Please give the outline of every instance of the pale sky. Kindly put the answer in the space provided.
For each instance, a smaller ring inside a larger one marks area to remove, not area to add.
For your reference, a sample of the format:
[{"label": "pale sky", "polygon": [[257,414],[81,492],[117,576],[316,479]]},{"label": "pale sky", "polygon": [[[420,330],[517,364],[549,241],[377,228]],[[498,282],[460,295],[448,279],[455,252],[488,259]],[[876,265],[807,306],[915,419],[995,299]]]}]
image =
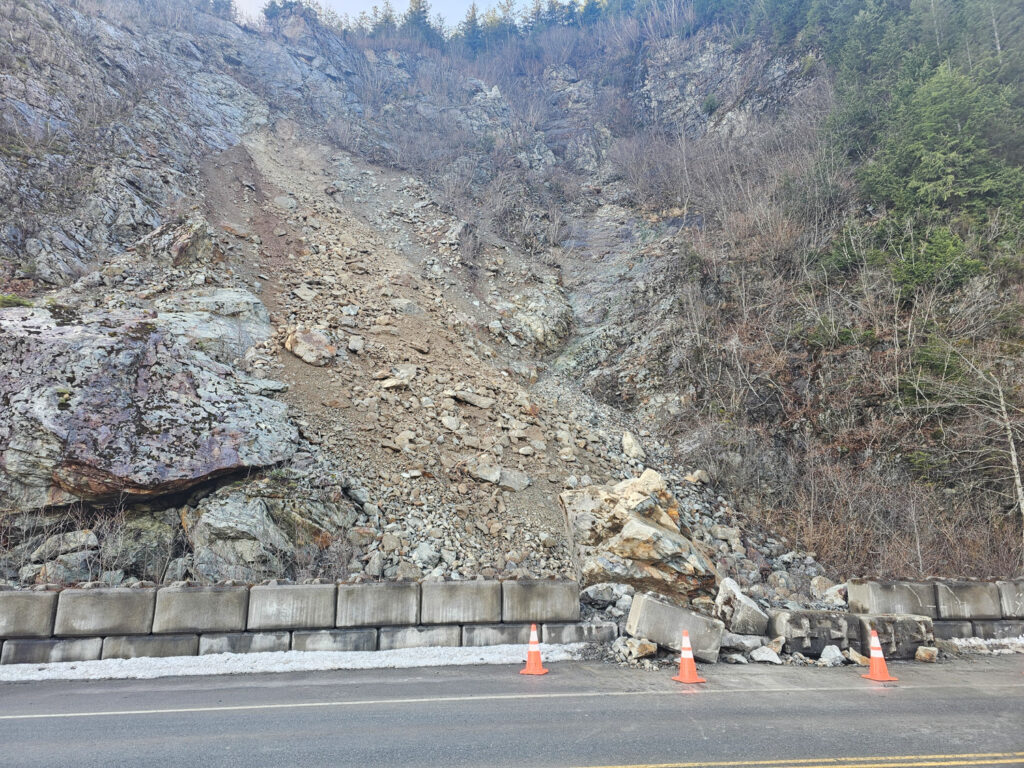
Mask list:
[{"label": "pale sky", "polygon": [[[455,25],[462,19],[472,0],[430,0],[431,14],[433,16],[439,13],[445,17],[449,25]],[[341,14],[345,14],[354,17],[363,11],[368,11],[375,5],[381,5],[384,0],[320,0],[321,4],[334,10]],[[258,14],[267,0],[236,0],[236,4],[242,12],[248,15]],[[408,0],[390,0],[397,15],[403,13],[407,6]],[[478,6],[482,10],[494,4],[486,1],[482,2],[478,1]]]}]

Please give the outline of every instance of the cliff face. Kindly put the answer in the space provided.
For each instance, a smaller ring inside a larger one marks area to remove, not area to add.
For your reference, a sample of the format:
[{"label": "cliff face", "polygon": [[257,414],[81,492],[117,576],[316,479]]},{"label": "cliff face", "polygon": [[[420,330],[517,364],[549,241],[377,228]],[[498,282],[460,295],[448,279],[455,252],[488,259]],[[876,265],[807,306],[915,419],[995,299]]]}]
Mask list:
[{"label": "cliff face", "polygon": [[686,475],[695,462],[745,480],[735,488],[753,503],[785,497],[795,472],[779,439],[750,464],[736,444],[762,440],[761,431],[737,431],[701,400],[728,379],[738,412],[759,410],[776,426],[772,389],[739,354],[759,342],[736,322],[737,292],[763,307],[772,286],[759,286],[749,257],[783,258],[805,234],[774,217],[785,180],[815,159],[815,131],[831,105],[828,80],[812,56],[796,59],[755,43],[739,50],[711,31],[619,50],[608,42],[497,71],[408,46],[392,48],[351,40],[302,13],[276,19],[272,28],[253,31],[169,2],[162,11],[127,2],[0,1],[0,299],[29,307],[0,308],[0,578],[14,582],[309,577],[524,576],[576,573],[558,494],[615,483],[657,467],[674,497],[689,500],[677,523],[709,547],[707,569],[757,587],[764,599],[798,599],[823,568],[750,524],[710,488],[707,474]]}]

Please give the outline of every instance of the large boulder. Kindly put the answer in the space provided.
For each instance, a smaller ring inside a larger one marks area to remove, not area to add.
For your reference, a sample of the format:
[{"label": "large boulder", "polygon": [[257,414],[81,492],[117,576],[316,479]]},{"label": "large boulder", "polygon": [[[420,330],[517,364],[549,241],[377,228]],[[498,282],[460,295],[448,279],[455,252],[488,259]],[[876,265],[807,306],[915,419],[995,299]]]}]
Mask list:
[{"label": "large boulder", "polygon": [[268,311],[259,298],[249,292],[237,289],[216,289],[169,296],[156,301],[158,325],[183,338],[216,359],[228,363],[243,357],[250,347],[269,338],[272,330]]},{"label": "large boulder", "polygon": [[685,602],[694,596],[712,596],[718,579],[711,554],[704,546],[690,538],[688,529],[681,525],[677,501],[668,492],[663,478],[654,470],[647,470],[638,478],[627,480],[613,486],[591,486],[562,493],[559,498],[565,515],[584,585],[611,582],[628,584],[639,590],[649,590],[670,596],[676,602]]},{"label": "large boulder", "polygon": [[765,635],[770,617],[748,596],[743,594],[737,582],[730,578],[722,579],[718,595],[715,601],[714,616],[724,622],[731,632],[741,635]]},{"label": "large boulder", "polygon": [[101,502],[150,497],[183,490],[226,473],[276,464],[290,458],[298,447],[297,429],[288,421],[286,405],[261,395],[266,385],[214,360],[159,327],[150,316],[129,312],[97,312],[86,315],[55,307],[0,309],[0,490],[0,511],[21,511],[84,500]]}]

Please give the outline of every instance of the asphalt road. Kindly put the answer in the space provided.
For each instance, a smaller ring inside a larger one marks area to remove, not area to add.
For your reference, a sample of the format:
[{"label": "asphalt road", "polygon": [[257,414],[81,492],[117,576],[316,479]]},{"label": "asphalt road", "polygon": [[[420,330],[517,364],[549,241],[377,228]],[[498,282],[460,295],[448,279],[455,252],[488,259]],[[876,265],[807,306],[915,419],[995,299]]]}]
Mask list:
[{"label": "asphalt road", "polygon": [[1024,766],[1024,656],[1014,656],[933,665],[889,664],[901,682],[884,686],[861,679],[858,669],[806,669],[701,665],[707,685],[686,687],[670,681],[671,673],[638,672],[596,663],[552,663],[547,677],[520,677],[517,667],[471,667],[188,678],[141,681],[0,683],[0,766],[176,766],[468,766],[494,768],[518,766],[711,766],[827,768],[953,768],[959,766]]}]

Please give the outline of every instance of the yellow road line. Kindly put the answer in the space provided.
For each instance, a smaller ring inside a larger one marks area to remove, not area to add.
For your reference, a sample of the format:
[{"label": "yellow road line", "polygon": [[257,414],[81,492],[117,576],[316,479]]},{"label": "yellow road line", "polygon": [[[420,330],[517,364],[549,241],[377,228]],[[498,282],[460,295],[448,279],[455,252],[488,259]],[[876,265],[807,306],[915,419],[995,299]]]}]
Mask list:
[{"label": "yellow road line", "polygon": [[594,766],[588,768],[738,768],[764,766],[792,766],[796,768],[936,768],[944,766],[964,766],[981,765],[1024,764],[1024,752],[1002,752],[998,753],[979,753],[952,755],[877,756],[859,757],[778,759],[774,760],[700,762],[677,762],[673,763]]}]

